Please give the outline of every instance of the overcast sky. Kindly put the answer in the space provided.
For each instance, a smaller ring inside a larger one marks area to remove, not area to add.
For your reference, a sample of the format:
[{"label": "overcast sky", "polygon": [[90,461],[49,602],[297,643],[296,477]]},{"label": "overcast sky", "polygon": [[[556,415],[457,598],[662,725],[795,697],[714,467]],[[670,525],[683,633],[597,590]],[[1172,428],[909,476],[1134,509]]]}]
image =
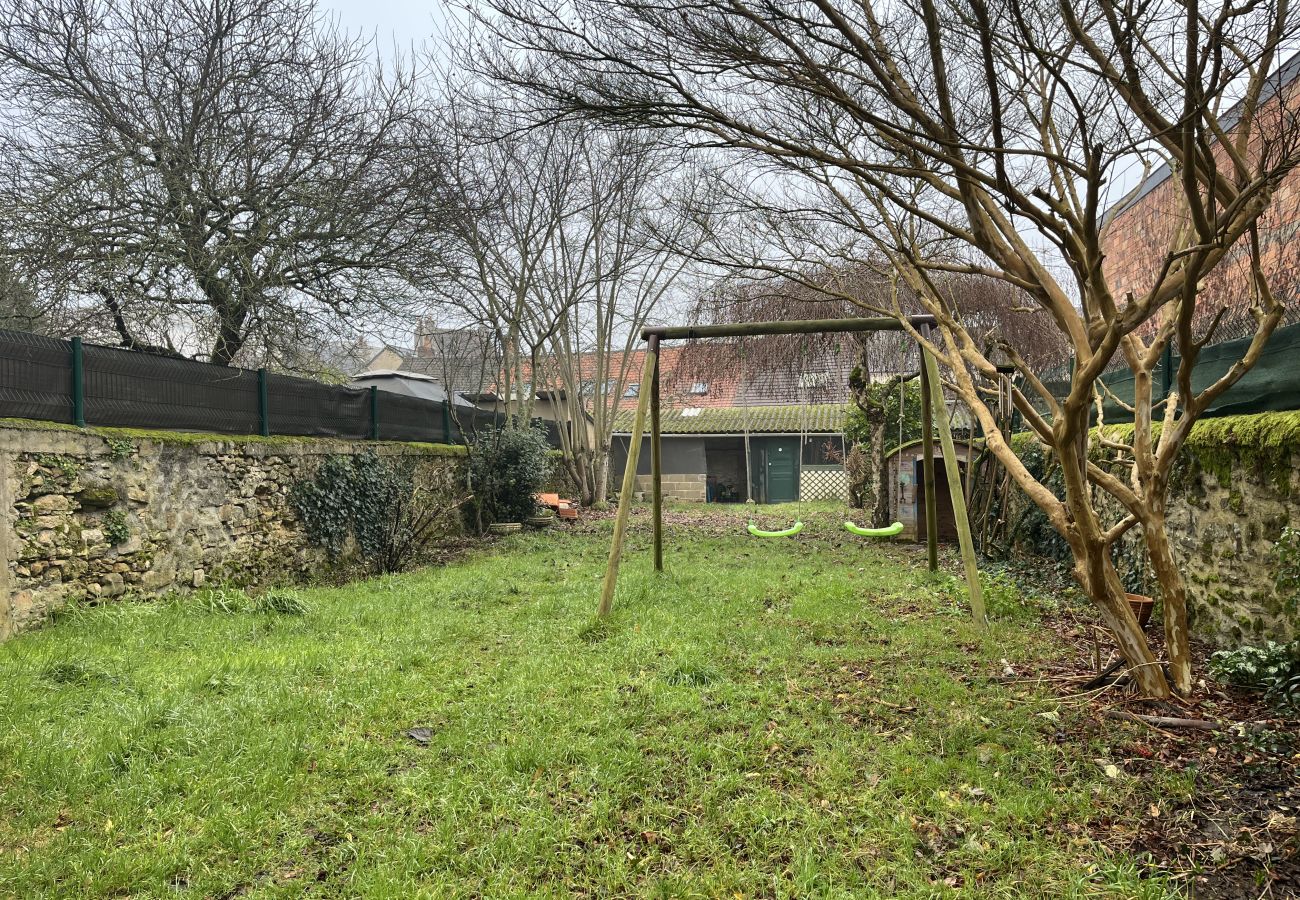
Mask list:
[{"label": "overcast sky", "polygon": [[323,0],[321,8],[336,13],[342,25],[351,32],[361,31],[368,35],[375,35],[379,44],[386,52],[395,42],[403,49],[412,44],[420,45],[440,27],[445,15],[445,4],[439,0]]}]

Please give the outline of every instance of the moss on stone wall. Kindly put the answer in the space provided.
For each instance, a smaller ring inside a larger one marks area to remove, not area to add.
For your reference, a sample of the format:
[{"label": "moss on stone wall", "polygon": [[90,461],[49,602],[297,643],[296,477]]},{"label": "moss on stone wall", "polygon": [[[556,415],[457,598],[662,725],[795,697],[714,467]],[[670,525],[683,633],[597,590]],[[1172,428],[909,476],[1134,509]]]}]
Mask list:
[{"label": "moss on stone wall", "polygon": [[1223,488],[1230,484],[1233,466],[1244,465],[1271,483],[1285,496],[1291,495],[1293,478],[1292,455],[1300,451],[1300,412],[1288,411],[1205,419],[1195,423],[1187,442],[1187,451],[1203,469],[1214,474]]},{"label": "moss on stone wall", "polygon": [[[258,435],[236,435],[202,432],[187,432],[115,427],[89,426],[82,428],[69,424],[16,418],[0,418],[0,428],[30,431],[48,431],[93,436],[103,438],[115,456],[125,456],[123,441],[145,441],[184,446],[218,442],[281,447],[298,445],[321,446],[355,442],[344,438],[280,435],[266,437]],[[464,446],[425,442],[401,441],[376,441],[375,446],[408,447],[431,455],[464,456],[468,453]]]},{"label": "moss on stone wall", "polygon": [[[1300,491],[1295,478],[1300,458],[1300,411],[1230,416],[1196,422],[1170,477],[1168,528],[1188,584],[1195,632],[1217,644],[1233,645],[1269,637],[1283,641],[1300,632],[1295,603],[1276,585],[1277,549],[1287,524],[1300,521]],[[1027,497],[1017,493],[1008,510],[992,510],[1013,524],[1013,548],[1018,551],[1063,560],[1067,549]],[[1139,531],[1135,529],[1117,544],[1115,562],[1128,589],[1143,593],[1153,593]],[[1012,435],[1008,443],[1035,476],[1060,496],[1061,488],[1052,453],[1031,433]],[[1106,425],[1104,435],[1117,442],[1132,444],[1133,424]],[[1093,436],[1091,455],[1098,460],[1114,455]],[[1098,496],[1107,515],[1121,512],[1111,499]],[[1161,425],[1155,424],[1152,435],[1158,439]]]},{"label": "moss on stone wall", "polygon": [[[1270,480],[1279,490],[1289,494],[1292,488],[1291,455],[1300,452],[1300,411],[1285,411],[1202,419],[1195,423],[1184,447],[1185,456],[1180,465],[1197,464],[1203,471],[1213,474],[1221,487],[1229,487],[1234,465],[1246,465]],[[1015,454],[1028,463],[1037,461],[1049,452],[1033,432],[1020,432],[1010,436],[1009,443]],[[1131,444],[1135,427],[1132,423],[1105,425],[1100,433],[1112,441]],[[1097,429],[1093,429],[1093,457],[1100,457],[1108,453],[1099,445]],[[1152,439],[1158,441],[1162,426],[1158,421],[1152,425]]]}]

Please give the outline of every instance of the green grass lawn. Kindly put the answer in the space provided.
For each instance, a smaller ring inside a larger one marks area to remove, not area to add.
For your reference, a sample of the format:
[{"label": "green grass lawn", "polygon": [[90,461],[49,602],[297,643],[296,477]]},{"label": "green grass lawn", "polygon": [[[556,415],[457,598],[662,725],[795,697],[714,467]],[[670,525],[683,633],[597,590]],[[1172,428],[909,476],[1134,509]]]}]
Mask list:
[{"label": "green grass lawn", "polygon": [[[838,510],[731,511],[736,523],[670,528],[666,575],[650,572],[646,519],[638,514],[612,618],[593,625],[610,524],[512,537],[454,565],[339,587],[303,590],[306,614],[222,608],[221,595],[78,610],[0,647],[0,896],[230,896],[1103,897],[1164,896],[1165,888],[1089,838],[1088,822],[1117,815],[1144,788],[1103,774],[1097,749],[1058,739],[1054,702],[990,680],[1005,658],[1024,672],[1055,649],[1033,613],[1007,607],[986,635],[969,624],[947,577],[930,577],[916,548],[855,539],[837,530]],[[798,539],[753,539],[740,530],[751,513],[769,524],[801,514],[811,525]],[[431,729],[426,746],[404,734],[414,726]]]}]

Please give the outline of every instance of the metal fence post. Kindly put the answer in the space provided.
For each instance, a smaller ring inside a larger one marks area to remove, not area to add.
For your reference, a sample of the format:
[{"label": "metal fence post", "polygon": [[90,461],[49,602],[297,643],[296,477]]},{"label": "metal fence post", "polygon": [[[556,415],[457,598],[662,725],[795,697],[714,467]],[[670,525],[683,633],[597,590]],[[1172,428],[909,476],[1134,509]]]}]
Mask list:
[{"label": "metal fence post", "polygon": [[1162,357],[1162,399],[1168,399],[1172,386],[1172,370],[1173,360],[1172,341],[1166,343]]},{"label": "metal fence post", "polygon": [[370,438],[373,440],[378,440],[379,436],[378,392],[377,387],[372,385],[370,388]]},{"label": "metal fence post", "polygon": [[84,357],[81,336],[71,338],[71,379],[73,423],[78,427],[85,427],[84,366]]},{"label": "metal fence post", "polygon": [[263,437],[270,437],[269,410],[269,403],[267,377],[267,372],[265,368],[259,368],[257,372],[258,386],[259,432]]}]

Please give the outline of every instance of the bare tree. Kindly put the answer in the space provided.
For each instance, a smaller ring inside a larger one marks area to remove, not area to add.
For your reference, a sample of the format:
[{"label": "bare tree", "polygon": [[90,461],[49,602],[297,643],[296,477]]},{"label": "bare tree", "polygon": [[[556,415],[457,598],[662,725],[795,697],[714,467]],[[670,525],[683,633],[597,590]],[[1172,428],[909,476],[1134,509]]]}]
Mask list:
[{"label": "bare tree", "polygon": [[[789,258],[887,260],[879,275],[907,288],[939,322],[935,334],[913,333],[946,367],[952,390],[973,409],[997,458],[1072,548],[1075,577],[1099,608],[1142,692],[1155,697],[1192,690],[1186,591],[1164,522],[1170,473],[1195,421],[1254,364],[1283,312],[1258,235],[1261,217],[1300,158],[1292,84],[1276,75],[1277,54],[1295,38],[1296,16],[1287,4],[1120,4],[1110,0],[905,0],[899,3],[647,3],[637,0],[576,0],[560,9],[536,0],[493,0],[483,18],[505,44],[494,73],[559,111],[598,117],[608,123],[673,130],[694,143],[725,148],[766,173],[755,207],[801,225],[816,221],[821,239]],[[1074,361],[1064,397],[1055,396],[1015,346],[1001,345],[1023,380],[1013,399],[1029,427],[1052,452],[1063,476],[1063,497],[1035,478],[1003,439],[975,379],[997,374],[962,313],[965,300],[941,275],[978,275],[1006,282],[1044,312],[1067,343]],[[1163,211],[1177,223],[1145,282],[1117,284],[1103,267],[1103,216],[1125,168],[1136,163],[1148,170],[1167,163],[1172,174]],[[1241,286],[1256,324],[1247,350],[1213,383],[1194,390],[1191,372],[1218,316],[1197,329],[1206,302],[1199,287],[1230,253],[1240,254],[1249,276]],[[1139,528],[1163,598],[1168,675],[1137,623],[1113,563],[1114,544],[1133,527]],[[1118,354],[1137,379],[1131,442],[1089,431],[1100,375]],[[1171,341],[1181,356],[1172,396],[1153,405],[1151,373]],[[809,285],[836,293],[832,280],[812,277]],[[868,308],[900,316],[893,303]],[[1101,496],[1122,510],[1111,518]]]},{"label": "bare tree", "polygon": [[615,417],[624,399],[650,387],[638,383],[640,367],[633,351],[639,344],[639,331],[664,300],[684,285],[693,247],[698,247],[704,233],[681,211],[680,194],[691,191],[695,183],[689,165],[645,135],[592,133],[582,148],[583,212],[565,228],[555,271],[571,301],[565,304],[560,326],[548,347],[549,382],[560,389],[557,399],[573,427],[561,430],[563,461],[585,504],[604,502],[607,492]]},{"label": "bare tree", "polygon": [[532,416],[538,379],[548,343],[557,332],[572,292],[556,280],[555,261],[561,258],[566,226],[583,211],[587,198],[581,195],[582,149],[587,129],[580,125],[538,126],[500,97],[481,91],[455,91],[439,131],[449,142],[448,186],[457,212],[449,223],[450,272],[439,287],[444,301],[472,323],[490,333],[500,355],[497,389],[509,417],[526,419]]},{"label": "bare tree", "polygon": [[689,258],[676,250],[679,243],[698,242],[699,228],[679,211],[690,168],[646,135],[604,133],[582,122],[544,122],[499,94],[481,87],[454,92],[445,128],[453,149],[449,172],[459,211],[451,227],[456,264],[440,288],[445,299],[476,327],[491,333],[501,354],[497,391],[508,417],[528,420],[543,400],[557,422],[563,465],[586,504],[604,501],[615,412],[635,370],[630,355],[640,329],[660,301],[678,285]]},{"label": "bare tree", "polygon": [[124,347],[195,356],[223,365],[238,359],[291,363],[305,344],[398,309],[412,271],[434,260],[442,214],[436,146],[416,140],[425,104],[411,69],[368,62],[369,42],[343,34],[307,0],[6,0],[0,3],[0,134],[0,215],[7,232],[0,249],[31,280],[43,304],[61,308],[67,321]]}]

